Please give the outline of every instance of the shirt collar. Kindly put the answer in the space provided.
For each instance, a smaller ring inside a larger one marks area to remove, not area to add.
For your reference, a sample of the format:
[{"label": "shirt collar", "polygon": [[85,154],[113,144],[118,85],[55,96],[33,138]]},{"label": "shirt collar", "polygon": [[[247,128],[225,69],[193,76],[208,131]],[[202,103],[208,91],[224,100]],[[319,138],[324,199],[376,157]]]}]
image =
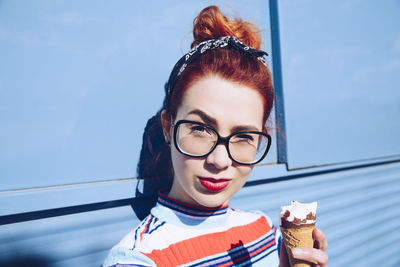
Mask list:
[{"label": "shirt collar", "polygon": [[160,205],[168,208],[179,214],[192,217],[196,217],[200,219],[205,219],[203,218],[225,215],[229,207],[229,204],[224,205],[212,208],[200,207],[194,206],[180,201],[169,197],[160,191],[158,194],[158,199],[157,203]]}]

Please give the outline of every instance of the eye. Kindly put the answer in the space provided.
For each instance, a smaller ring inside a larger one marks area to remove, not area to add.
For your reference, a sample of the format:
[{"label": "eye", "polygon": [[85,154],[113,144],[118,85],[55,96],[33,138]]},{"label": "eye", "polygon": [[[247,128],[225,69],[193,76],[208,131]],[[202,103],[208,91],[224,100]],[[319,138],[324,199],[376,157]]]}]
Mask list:
[{"label": "eye", "polygon": [[231,140],[231,142],[237,143],[240,142],[246,142],[251,144],[254,143],[254,138],[251,134],[241,133],[240,134],[234,135]]},{"label": "eye", "polygon": [[197,131],[201,132],[206,130],[207,129],[203,126],[197,125],[192,125],[190,128],[193,133],[193,131]]},{"label": "eye", "polygon": [[206,127],[201,125],[196,124],[192,124],[189,128],[190,128],[190,134],[199,135],[212,135],[212,131]]}]

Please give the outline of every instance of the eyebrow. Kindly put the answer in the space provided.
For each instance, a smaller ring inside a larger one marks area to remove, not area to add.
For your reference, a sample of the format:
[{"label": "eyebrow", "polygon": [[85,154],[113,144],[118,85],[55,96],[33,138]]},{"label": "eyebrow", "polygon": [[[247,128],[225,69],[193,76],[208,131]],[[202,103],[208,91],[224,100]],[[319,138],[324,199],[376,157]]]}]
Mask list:
[{"label": "eyebrow", "polygon": [[[216,119],[213,118],[204,112],[198,109],[194,109],[188,113],[188,115],[193,114],[199,116],[204,122],[205,123],[215,127],[217,126],[217,122]],[[260,131],[256,126],[252,125],[239,125],[241,126],[236,126],[231,129],[231,132],[250,131]]]},{"label": "eyebrow", "polygon": [[260,132],[260,130],[256,127],[252,125],[243,125],[241,126],[237,126],[232,129],[232,132],[249,131],[256,131]]},{"label": "eyebrow", "polygon": [[217,124],[217,120],[208,115],[204,112],[198,109],[194,109],[188,113],[188,115],[193,114],[199,116],[206,124],[210,124],[212,126],[216,126]]}]

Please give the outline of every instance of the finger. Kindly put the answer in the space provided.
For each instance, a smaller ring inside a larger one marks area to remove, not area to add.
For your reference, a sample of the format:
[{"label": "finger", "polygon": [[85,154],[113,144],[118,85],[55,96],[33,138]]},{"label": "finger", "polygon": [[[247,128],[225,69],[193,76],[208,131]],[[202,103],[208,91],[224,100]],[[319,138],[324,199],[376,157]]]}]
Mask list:
[{"label": "finger", "polygon": [[326,237],[323,231],[317,228],[316,227],[313,231],[313,237],[315,241],[314,244],[314,248],[320,249],[324,251],[328,248],[328,244],[326,238]]},{"label": "finger", "polygon": [[283,267],[289,267],[289,261],[286,249],[282,241],[280,249],[280,265],[278,266]]},{"label": "finger", "polygon": [[303,260],[308,261],[317,265],[325,266],[326,265],[328,261],[328,257],[327,253],[322,250],[318,249],[311,248],[305,247],[297,247],[299,248],[294,248],[292,249],[292,253],[294,258]]}]

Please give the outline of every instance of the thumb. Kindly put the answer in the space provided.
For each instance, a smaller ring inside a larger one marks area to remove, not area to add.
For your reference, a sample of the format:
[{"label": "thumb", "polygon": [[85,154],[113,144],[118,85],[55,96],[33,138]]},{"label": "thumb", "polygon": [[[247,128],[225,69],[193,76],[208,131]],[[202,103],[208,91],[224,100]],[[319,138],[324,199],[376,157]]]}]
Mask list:
[{"label": "thumb", "polygon": [[291,266],[289,265],[289,261],[286,249],[284,245],[283,244],[283,240],[282,240],[280,248],[280,262],[279,267],[287,267]]}]

